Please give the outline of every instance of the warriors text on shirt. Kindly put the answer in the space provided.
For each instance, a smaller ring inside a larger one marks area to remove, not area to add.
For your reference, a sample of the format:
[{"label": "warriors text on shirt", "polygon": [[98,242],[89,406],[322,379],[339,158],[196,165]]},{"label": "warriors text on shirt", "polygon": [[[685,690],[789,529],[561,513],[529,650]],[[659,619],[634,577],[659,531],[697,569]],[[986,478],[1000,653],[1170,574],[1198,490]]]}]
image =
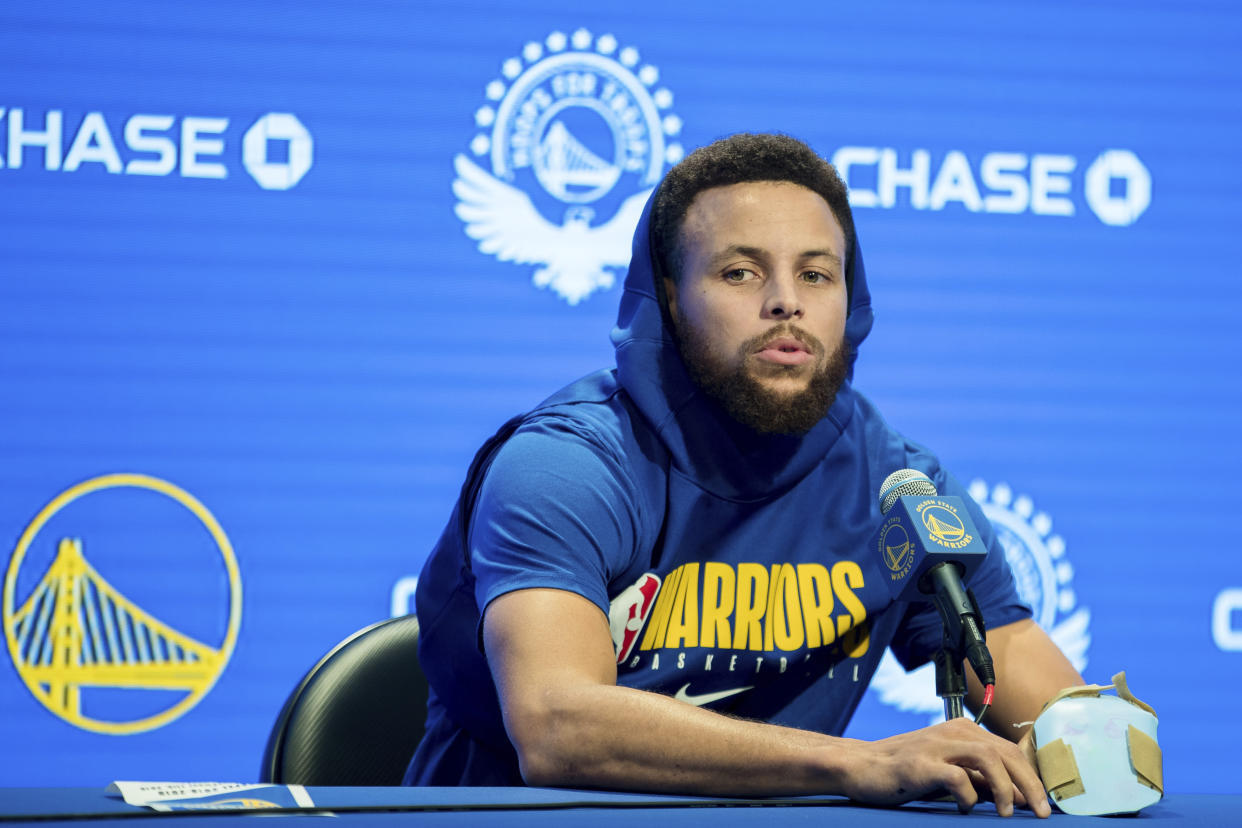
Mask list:
[{"label": "warriors text on shirt", "polygon": [[869,644],[866,608],[854,591],[864,587],[862,569],[853,561],[839,561],[830,568],[820,563],[778,564],[708,562],[688,562],[668,573],[662,582],[650,572],[612,601],[611,613],[620,663],[637,645],[637,650],[708,648],[775,652],[813,649],[838,644],[843,656],[853,658],[866,654]]}]

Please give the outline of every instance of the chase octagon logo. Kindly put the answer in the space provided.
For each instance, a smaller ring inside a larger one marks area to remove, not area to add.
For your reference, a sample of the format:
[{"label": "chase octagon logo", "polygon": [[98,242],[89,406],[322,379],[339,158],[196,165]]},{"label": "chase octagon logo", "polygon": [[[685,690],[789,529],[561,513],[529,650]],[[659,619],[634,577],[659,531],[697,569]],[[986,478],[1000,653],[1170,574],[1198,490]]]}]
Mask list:
[{"label": "chase octagon logo", "polygon": [[680,161],[685,151],[675,139],[683,124],[672,111],[672,93],[659,84],[659,68],[643,61],[634,46],[622,46],[615,36],[578,29],[570,35],[554,31],[541,42],[532,41],[500,64],[500,75],[485,86],[485,103],[475,111],[476,133],[469,146],[470,153],[455,156],[457,213],[480,251],[518,265],[535,265],[532,284],[552,290],[572,306],[616,281],[615,271],[628,265],[633,233],[645,203],[667,165]]},{"label": "chase octagon logo", "polygon": [[[2,617],[7,650],[21,679],[33,696],[54,715],[83,730],[111,734],[133,734],[161,727],[185,714],[207,695],[228,664],[240,630],[241,581],[232,546],[216,518],[191,494],[167,481],[141,474],[108,474],[74,485],[51,500],[25,528],[9,561],[3,585]],[[110,582],[104,573],[126,579],[123,587]]]},{"label": "chase octagon logo", "polygon": [[[1066,542],[1052,531],[1052,519],[1047,513],[1037,510],[1030,496],[1015,494],[1010,486],[1004,482],[991,486],[981,480],[973,480],[968,489],[969,494],[979,504],[992,526],[1014,576],[1019,597],[1033,608],[1034,619],[1048,634],[1080,673],[1085,669],[1090,638],[1089,629],[1090,611],[1080,606],[1073,585],[1073,568],[1066,555]],[[903,711],[924,714],[933,722],[943,721],[943,704],[935,692],[934,667],[929,663],[907,674],[890,651],[885,651],[868,691],[877,693],[881,702]]]}]

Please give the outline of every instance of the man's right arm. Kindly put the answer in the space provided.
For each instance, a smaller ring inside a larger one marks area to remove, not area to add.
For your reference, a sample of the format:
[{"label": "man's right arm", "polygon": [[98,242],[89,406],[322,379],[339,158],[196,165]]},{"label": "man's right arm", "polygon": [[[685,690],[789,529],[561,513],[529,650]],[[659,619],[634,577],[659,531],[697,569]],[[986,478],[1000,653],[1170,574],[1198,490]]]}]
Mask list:
[{"label": "man's right arm", "polygon": [[870,743],[729,717],[657,694],[616,685],[615,656],[607,619],[597,606],[576,593],[554,589],[524,589],[502,594],[487,606],[484,621],[485,650],[500,696],[506,729],[519,757],[527,784],[730,796],[837,794],[873,804],[896,804],[948,791],[964,810],[975,805],[981,789],[1003,815],[1028,802],[1041,817],[1050,813],[1041,781],[1016,746],[962,719]]}]

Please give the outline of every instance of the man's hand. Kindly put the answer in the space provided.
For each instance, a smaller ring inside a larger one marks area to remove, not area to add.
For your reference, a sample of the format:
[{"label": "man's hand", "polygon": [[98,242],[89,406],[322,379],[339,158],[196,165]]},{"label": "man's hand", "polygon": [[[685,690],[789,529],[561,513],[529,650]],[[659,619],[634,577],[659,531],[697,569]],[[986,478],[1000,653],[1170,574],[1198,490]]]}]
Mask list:
[{"label": "man's hand", "polygon": [[967,719],[961,718],[874,742],[855,743],[850,750],[843,793],[860,802],[876,804],[897,804],[946,792],[955,799],[961,812],[966,813],[982,798],[992,799],[1000,816],[1011,816],[1015,806],[1028,807],[1039,817],[1048,817],[1051,812],[1041,779],[1018,746],[986,731]]}]

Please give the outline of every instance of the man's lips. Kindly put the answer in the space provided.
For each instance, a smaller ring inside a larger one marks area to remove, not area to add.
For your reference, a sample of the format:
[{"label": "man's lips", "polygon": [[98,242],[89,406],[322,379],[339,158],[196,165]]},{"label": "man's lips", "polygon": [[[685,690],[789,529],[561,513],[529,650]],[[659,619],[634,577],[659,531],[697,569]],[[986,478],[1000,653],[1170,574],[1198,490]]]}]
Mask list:
[{"label": "man's lips", "polygon": [[807,345],[794,337],[779,337],[764,344],[757,352],[757,357],[764,361],[785,365],[799,365],[813,359],[813,354]]}]

